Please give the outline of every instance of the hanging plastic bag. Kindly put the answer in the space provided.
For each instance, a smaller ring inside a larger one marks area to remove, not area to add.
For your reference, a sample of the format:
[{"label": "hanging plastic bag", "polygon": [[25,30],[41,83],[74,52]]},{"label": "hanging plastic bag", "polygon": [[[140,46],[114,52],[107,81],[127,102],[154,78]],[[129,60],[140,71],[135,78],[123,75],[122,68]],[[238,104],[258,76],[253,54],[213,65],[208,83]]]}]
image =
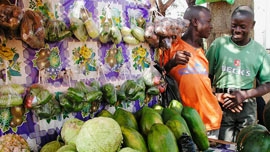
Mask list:
[{"label": "hanging plastic bag", "polygon": [[30,10],[26,10],[21,21],[20,32],[20,34],[22,41],[29,45],[31,48],[38,49],[43,48],[45,45],[45,29],[43,23],[42,16],[39,12]]},{"label": "hanging plastic bag", "polygon": [[[131,35],[140,42],[144,42],[145,41],[144,36],[144,32],[145,32],[143,27],[139,26],[138,21],[137,23],[138,19],[138,18],[142,18],[142,15],[140,12],[134,11],[136,12],[131,11],[129,12],[128,13],[129,20],[130,26],[129,24],[131,31]],[[144,19],[140,19],[142,20]]]},{"label": "hanging plastic bag", "polygon": [[0,23],[0,27],[5,28],[11,30],[15,30],[19,27],[20,23],[21,20],[23,16],[23,12],[21,8],[16,6],[1,4],[0,7],[0,17],[1,15]]},{"label": "hanging plastic bag", "polygon": [[174,100],[181,101],[180,94],[178,89],[178,85],[174,78],[169,75],[165,72],[164,68],[162,67],[158,64],[158,63],[153,66],[160,72],[162,81],[165,83],[162,84],[162,88],[163,86],[165,90],[164,92],[161,92],[161,105],[165,107],[167,107],[172,100]]},{"label": "hanging plastic bag", "polygon": [[119,44],[122,40],[122,36],[120,31],[118,27],[114,25],[111,27],[110,33],[111,37],[111,41],[115,44]]},{"label": "hanging plastic bag", "polygon": [[76,38],[81,41],[84,42],[87,40],[88,36],[88,34],[85,26],[83,20],[79,17],[81,17],[80,13],[81,8],[85,7],[84,6],[84,2],[82,1],[78,1],[74,2],[73,8],[70,10],[69,17],[72,31]]},{"label": "hanging plastic bag", "polygon": [[50,42],[54,42],[63,40],[64,38],[69,37],[72,35],[71,31],[69,31],[65,23],[62,21],[54,19],[50,19],[45,26],[45,40]]},{"label": "hanging plastic bag", "polygon": [[68,28],[64,21],[60,20],[58,15],[57,14],[57,9],[55,8],[58,8],[60,4],[56,3],[56,1],[50,1],[46,2],[41,6],[37,8],[37,10],[42,16],[44,24],[45,32],[45,40],[49,42],[53,42],[60,41],[67,37],[70,37],[72,34],[70,30]]},{"label": "hanging plastic bag", "polygon": [[98,26],[95,22],[92,17],[92,13],[87,10],[87,8],[83,7],[82,7],[80,11],[80,14],[81,18],[84,22],[84,24],[86,28],[88,35],[93,39],[97,38],[99,35],[99,31]]}]

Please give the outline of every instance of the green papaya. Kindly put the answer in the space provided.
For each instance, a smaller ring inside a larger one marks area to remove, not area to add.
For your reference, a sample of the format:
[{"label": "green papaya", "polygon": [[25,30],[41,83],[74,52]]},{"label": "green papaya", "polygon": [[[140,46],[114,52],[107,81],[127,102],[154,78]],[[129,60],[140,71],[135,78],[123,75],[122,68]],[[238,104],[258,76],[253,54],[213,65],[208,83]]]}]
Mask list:
[{"label": "green papaya", "polygon": [[121,125],[121,129],[123,137],[123,143],[124,147],[129,147],[133,149],[137,150],[141,152],[146,152],[148,151],[146,143],[142,135],[136,130],[130,127],[122,126]]},{"label": "green papaya", "polygon": [[173,132],[175,137],[177,138],[175,139],[179,139],[184,133],[190,135],[189,129],[178,120],[176,119],[172,120],[167,121],[166,126],[168,126],[172,132]]},{"label": "green papaya", "polygon": [[178,117],[182,116],[176,111],[172,109],[165,107],[162,112],[162,116],[161,114],[163,121],[163,123],[166,124],[166,122],[172,118],[174,116],[180,116]]},{"label": "green papaya", "polygon": [[155,104],[155,106],[154,104],[152,108],[157,111],[161,116],[164,108],[164,107],[159,104]]},{"label": "green papaya", "polygon": [[173,115],[169,121],[171,120],[175,120],[179,121],[183,128],[186,132],[186,134],[191,136],[191,134],[188,126],[186,121],[185,120],[181,115],[179,116],[180,115],[175,115],[174,117]]},{"label": "green papaya", "polygon": [[40,152],[54,152],[61,148],[61,146],[65,143],[58,142],[60,141],[54,140],[56,141],[52,141],[46,144],[41,148]]},{"label": "green papaya", "polygon": [[136,130],[138,130],[138,126],[135,116],[133,115],[134,114],[122,108],[118,108],[118,110],[117,108],[113,116],[114,120],[116,120],[120,126],[125,126],[130,127]]},{"label": "green papaya", "polygon": [[119,152],[140,152],[140,151],[133,149],[129,147],[125,147],[121,149],[120,148]]},{"label": "green papaya", "polygon": [[56,152],[77,152],[75,144],[67,144],[69,145],[65,145],[58,149]]},{"label": "green papaya", "polygon": [[99,112],[97,116],[100,117],[106,117],[113,118],[113,114],[108,111],[109,110],[104,109],[100,111],[100,114]]},{"label": "green papaya", "polygon": [[153,124],[159,123],[163,124],[162,118],[160,114],[158,112],[151,108],[146,106],[144,106],[142,110],[142,112],[140,121],[140,125],[139,125],[141,133],[145,136],[147,135],[149,131]]},{"label": "green papaya", "polygon": [[238,134],[236,140],[237,149],[242,149],[239,147],[243,144],[241,144],[242,140],[249,132],[258,130],[259,131],[267,131],[267,128],[265,126],[258,124],[254,124],[250,125],[242,129]]},{"label": "green papaya", "polygon": [[176,139],[172,131],[165,125],[160,123],[155,123],[157,124],[153,124],[148,133],[147,138],[148,148],[150,152],[177,152],[179,151]]},{"label": "green papaya", "polygon": [[183,107],[182,103],[179,101],[174,99],[172,100],[171,101],[168,106],[168,108],[172,109],[176,111],[180,114],[181,114]]},{"label": "green papaya", "polygon": [[248,132],[242,139],[239,146],[237,148],[238,152],[270,152],[270,135],[268,131],[258,130],[252,130]]},{"label": "green papaya", "polygon": [[207,132],[204,124],[199,114],[194,108],[186,106],[184,106],[181,114],[187,123],[189,129],[191,133],[192,138],[194,142],[197,146],[199,150],[203,151],[208,149],[210,145],[207,135]]},{"label": "green papaya", "polygon": [[268,129],[264,126],[259,124],[253,124],[251,125],[250,125],[242,129],[238,134],[236,138],[236,143],[239,143],[242,139],[248,132],[256,130],[260,130],[264,131]]}]

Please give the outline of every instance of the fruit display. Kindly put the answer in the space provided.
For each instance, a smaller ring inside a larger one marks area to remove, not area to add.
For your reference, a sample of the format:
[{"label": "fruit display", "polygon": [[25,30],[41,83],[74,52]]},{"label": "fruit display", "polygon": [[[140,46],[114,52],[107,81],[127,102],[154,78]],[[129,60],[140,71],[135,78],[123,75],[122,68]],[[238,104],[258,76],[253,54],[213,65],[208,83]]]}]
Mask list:
[{"label": "fruit display", "polygon": [[30,152],[30,148],[28,144],[25,139],[21,136],[16,134],[7,134],[0,137],[0,152]]},{"label": "fruit display", "polygon": [[[22,1],[22,7],[0,5],[0,12],[1,16],[0,23],[0,69],[0,151],[66,152],[103,151],[113,152],[117,151],[124,152],[186,151],[190,152],[207,149],[209,145],[208,140],[205,136],[205,129],[197,114],[191,109],[187,113],[180,101],[172,100],[167,108],[160,105],[160,93],[164,92],[166,82],[160,81],[160,75],[153,72],[151,59],[155,59],[155,50],[158,45],[169,42],[169,38],[159,41],[161,37],[171,37],[181,34],[188,27],[188,22],[179,18],[175,19],[165,17],[157,19],[152,23],[149,19],[149,13],[150,7],[148,1],[139,1],[133,2],[129,0],[117,1],[107,1],[85,0],[71,1],[67,0],[45,1]],[[5,29],[16,30],[18,36],[12,37]],[[21,136],[25,137],[25,141]]]},{"label": "fruit display", "polygon": [[270,102],[267,102],[266,106],[264,108],[263,114],[263,118],[265,125],[257,124],[253,124],[246,127],[241,130],[238,135],[236,139],[237,149],[240,152],[250,152],[259,151],[264,152],[262,151],[268,152],[270,149],[270,136],[269,127],[270,129],[269,119],[265,119],[268,118],[270,111]]},{"label": "fruit display", "polygon": [[199,150],[203,151],[208,149],[210,145],[206,132],[206,129],[201,118],[199,114],[194,108],[188,107],[184,107],[182,113],[182,115],[186,121],[188,125],[192,136],[195,142]]},{"label": "fruit display", "polygon": [[[44,147],[48,148],[55,142],[58,147],[57,151],[63,151],[60,149],[68,149],[75,152],[81,152],[94,151],[103,151],[110,152],[129,149],[132,151],[149,152],[163,152],[167,151],[174,152],[183,151],[194,152],[200,150],[207,150],[209,147],[209,143],[208,138],[205,138],[206,133],[204,129],[204,125],[201,120],[193,109],[188,107],[186,115],[184,112],[186,107],[183,107],[183,112],[180,112],[174,109],[179,108],[180,102],[177,103],[178,107],[174,107],[177,101],[173,101],[175,103],[169,106],[172,108],[162,107],[162,112],[160,113],[153,107],[144,106],[143,108],[135,113],[133,113],[122,108],[118,108],[113,114],[104,109],[95,118],[84,121],[75,118],[69,120],[64,123],[61,132],[60,139],[63,139],[65,144],[61,145],[57,138],[54,142],[50,142],[43,146]],[[193,129],[197,132],[195,135]],[[167,123],[165,123],[165,119],[167,119]]]}]

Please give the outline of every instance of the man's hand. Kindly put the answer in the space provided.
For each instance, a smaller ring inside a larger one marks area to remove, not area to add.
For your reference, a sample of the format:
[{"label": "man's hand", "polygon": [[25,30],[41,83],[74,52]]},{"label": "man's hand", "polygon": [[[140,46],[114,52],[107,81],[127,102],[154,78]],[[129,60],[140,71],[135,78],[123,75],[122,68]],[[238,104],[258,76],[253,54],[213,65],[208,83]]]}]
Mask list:
[{"label": "man's hand", "polygon": [[235,91],[230,94],[227,93],[223,95],[224,101],[223,105],[222,105],[224,108],[232,110],[232,112],[238,112],[242,110],[242,102],[245,100],[244,91]]},{"label": "man's hand", "polygon": [[181,65],[186,65],[189,61],[190,56],[191,58],[191,53],[186,51],[177,51],[173,57],[174,58],[170,59],[164,67],[167,73],[174,67],[180,64]]},{"label": "man's hand", "polygon": [[241,103],[237,105],[235,105],[231,107],[229,106],[234,105],[231,103],[234,103],[235,96],[232,95],[227,93],[216,93],[216,96],[218,100],[224,108],[229,109],[233,112],[237,112],[238,113],[242,111],[243,110],[242,107],[242,103]]},{"label": "man's hand", "polygon": [[174,64],[177,65],[179,64],[184,65],[188,63],[189,61],[190,56],[191,58],[191,53],[186,51],[177,51],[175,55],[174,56]]}]

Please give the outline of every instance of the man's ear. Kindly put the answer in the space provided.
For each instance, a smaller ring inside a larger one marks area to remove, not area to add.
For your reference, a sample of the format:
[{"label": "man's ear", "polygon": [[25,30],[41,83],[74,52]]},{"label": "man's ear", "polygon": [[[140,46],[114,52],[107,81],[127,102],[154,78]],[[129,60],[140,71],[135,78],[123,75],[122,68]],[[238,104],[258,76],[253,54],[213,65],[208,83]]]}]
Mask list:
[{"label": "man's ear", "polygon": [[193,26],[197,26],[198,22],[197,18],[193,18],[192,20],[191,18],[191,23]]},{"label": "man's ear", "polygon": [[256,21],[253,21],[253,28],[254,28]]}]

